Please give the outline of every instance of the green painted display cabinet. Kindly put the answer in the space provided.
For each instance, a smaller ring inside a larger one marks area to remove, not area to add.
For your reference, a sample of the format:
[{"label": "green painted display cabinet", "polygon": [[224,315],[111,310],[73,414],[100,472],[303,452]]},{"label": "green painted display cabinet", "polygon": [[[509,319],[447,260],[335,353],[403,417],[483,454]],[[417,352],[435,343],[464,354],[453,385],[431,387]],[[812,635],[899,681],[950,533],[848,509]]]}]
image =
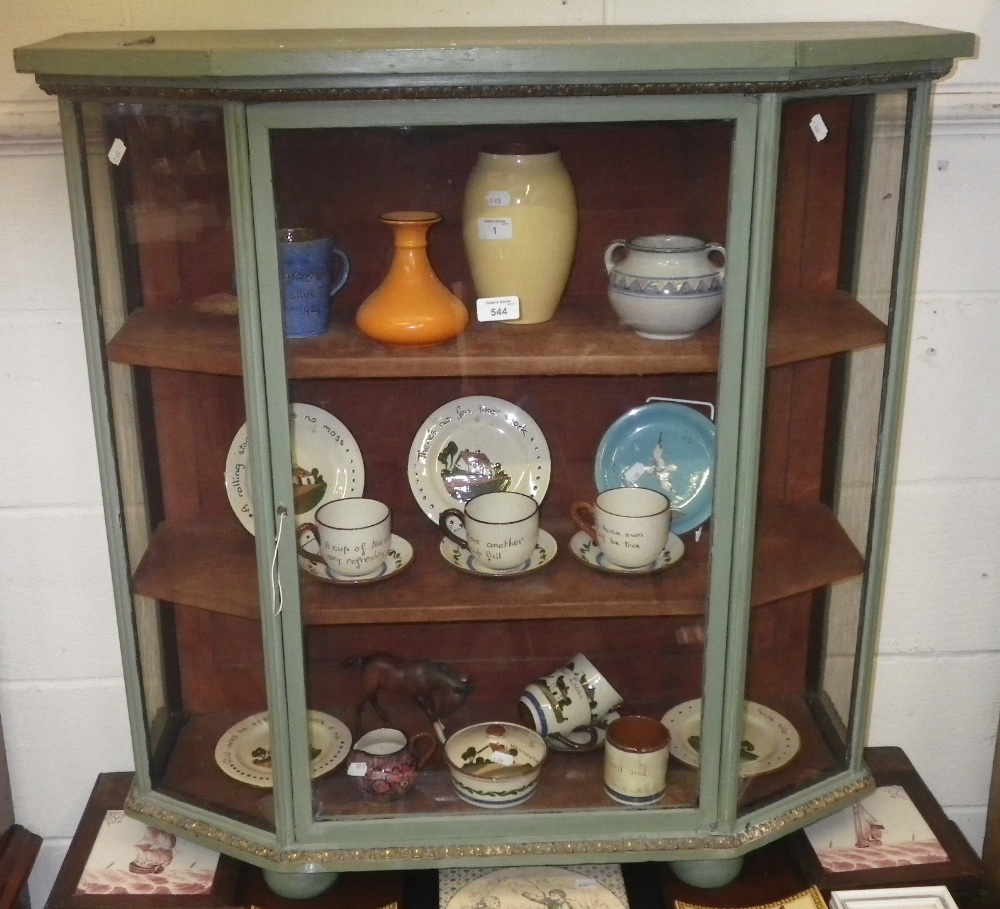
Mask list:
[{"label": "green painted display cabinet", "polygon": [[[743,854],[857,800],[873,783],[861,757],[868,721],[934,81],[975,50],[973,35],[896,23],[78,34],[17,49],[15,61],[60,102],[94,409],[136,766],[130,812],[264,868],[279,893],[318,891],[342,870],[670,860],[684,878],[712,885],[736,874]],[[606,745],[626,713],[650,716],[671,731],[665,792],[605,781]],[[639,568],[616,561],[614,535],[666,534],[664,522],[573,507],[617,487],[642,487],[671,501],[671,528]],[[490,561],[519,534],[512,520],[483,542],[483,529],[526,498],[541,503],[537,544],[507,569]],[[430,270],[469,316],[428,335],[424,280]],[[355,315],[391,272],[398,283],[389,342]],[[546,756],[534,789],[518,767],[538,762],[537,740],[510,744],[515,724],[540,727]],[[360,736],[386,726],[415,741],[421,768],[388,745]],[[369,522],[356,497],[388,505],[392,528],[358,530]],[[710,321],[663,339],[658,320],[698,312]],[[544,282],[556,285],[553,315],[531,316]],[[610,298],[654,320],[640,332],[621,319]],[[476,723],[493,729],[457,747],[450,737]],[[423,223],[412,233],[379,219],[388,212]]]}]

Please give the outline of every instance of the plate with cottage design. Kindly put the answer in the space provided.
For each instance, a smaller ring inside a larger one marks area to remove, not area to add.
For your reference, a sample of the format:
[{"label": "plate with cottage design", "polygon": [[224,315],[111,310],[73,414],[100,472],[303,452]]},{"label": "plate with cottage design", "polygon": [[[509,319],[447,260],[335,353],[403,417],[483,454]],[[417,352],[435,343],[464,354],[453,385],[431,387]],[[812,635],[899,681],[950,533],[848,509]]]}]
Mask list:
[{"label": "plate with cottage design", "polygon": [[[325,501],[362,495],[365,481],[364,463],[359,446],[351,433],[341,421],[323,409],[309,404],[293,403],[290,411],[293,464],[292,471],[294,509],[298,525],[310,521],[317,507]],[[225,470],[226,491],[231,507],[242,524],[250,533],[254,533],[254,525],[247,424],[244,423],[234,437],[228,453]]]},{"label": "plate with cottage design", "polygon": [[409,484],[418,505],[436,525],[445,509],[461,507],[477,495],[489,492],[514,491],[529,495],[540,503],[547,492],[551,475],[550,451],[544,434],[531,416],[512,402],[490,396],[466,396],[452,401],[435,410],[425,421],[413,439],[409,455]]},{"label": "plate with cottage design", "polygon": [[595,460],[595,482],[599,491],[626,486],[641,486],[664,493],[671,502],[671,532],[683,534],[704,524],[711,516],[713,500],[713,476],[716,448],[716,431],[714,422],[693,407],[675,401],[651,401],[627,412],[609,427],[599,444]]},{"label": "plate with cottage design", "polygon": [[[233,726],[219,739],[215,751],[215,759],[219,767],[230,777],[253,786],[270,789],[274,784],[271,757],[271,742],[268,713],[262,712],[248,717]],[[337,718],[311,709],[307,714],[310,755],[310,775],[314,779],[334,769],[346,758],[352,741],[351,733],[346,725]]]}]

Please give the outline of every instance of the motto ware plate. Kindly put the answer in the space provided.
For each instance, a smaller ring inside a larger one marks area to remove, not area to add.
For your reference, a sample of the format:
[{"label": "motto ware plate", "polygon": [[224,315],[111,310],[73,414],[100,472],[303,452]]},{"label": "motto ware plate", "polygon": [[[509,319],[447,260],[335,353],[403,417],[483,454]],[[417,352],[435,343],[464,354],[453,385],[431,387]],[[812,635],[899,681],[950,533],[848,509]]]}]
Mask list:
[{"label": "motto ware plate", "polygon": [[528,495],[541,502],[548,488],[551,475],[550,453],[546,439],[535,421],[517,405],[499,398],[488,396],[468,396],[451,401],[434,411],[426,420],[415,436],[409,454],[409,483],[417,504],[435,524],[445,509],[462,506],[476,496],[487,492],[514,491]]},{"label": "motto ware plate", "polygon": [[[755,702],[746,701],[744,707],[744,719],[740,756],[740,777],[748,777],[758,775],[779,769],[789,763],[800,750],[800,736],[794,726],[776,711]],[[698,768],[700,760],[701,699],[694,699],[678,705],[666,713],[661,719],[671,734],[670,753],[683,763]]]},{"label": "motto ware plate", "polygon": [[[293,492],[296,521],[300,524],[311,520],[316,509],[323,501],[362,495],[365,479],[364,464],[359,446],[347,427],[337,418],[318,407],[302,403],[293,403],[291,413],[291,435],[293,462]],[[226,491],[232,509],[247,530],[253,534],[254,526],[247,425],[244,423],[233,439],[227,457],[225,472]]]},{"label": "motto ware plate", "polygon": [[[230,777],[253,786],[269,789],[273,784],[269,720],[266,711],[248,717],[233,726],[219,739],[215,751],[215,759],[220,768]],[[344,723],[332,716],[316,711],[309,711],[307,715],[310,756],[310,773],[312,778],[317,778],[338,766],[346,757],[352,740],[350,731]]]}]

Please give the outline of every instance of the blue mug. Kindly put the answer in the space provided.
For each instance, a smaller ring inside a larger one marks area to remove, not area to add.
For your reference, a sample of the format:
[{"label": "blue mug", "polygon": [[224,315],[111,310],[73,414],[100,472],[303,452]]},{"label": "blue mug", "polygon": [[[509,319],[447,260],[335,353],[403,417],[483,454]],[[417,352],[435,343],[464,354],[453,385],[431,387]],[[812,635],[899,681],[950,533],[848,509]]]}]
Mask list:
[{"label": "blue mug", "polygon": [[331,298],[346,284],[350,271],[350,260],[332,237],[308,228],[292,228],[278,230],[280,279],[286,336],[290,338],[314,337],[323,333],[329,328]]}]

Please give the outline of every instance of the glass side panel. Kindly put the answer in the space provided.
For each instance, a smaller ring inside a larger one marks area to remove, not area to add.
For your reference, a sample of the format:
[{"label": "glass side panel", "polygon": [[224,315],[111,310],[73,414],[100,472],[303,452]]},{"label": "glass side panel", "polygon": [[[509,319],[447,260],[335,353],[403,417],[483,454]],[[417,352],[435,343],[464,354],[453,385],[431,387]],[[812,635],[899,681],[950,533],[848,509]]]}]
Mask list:
[{"label": "glass side panel", "polygon": [[[600,123],[275,129],[269,133],[284,322],[287,342],[307,707],[315,712],[313,814],[317,821],[411,814],[472,814],[511,802],[522,812],[619,808],[605,787],[605,727],[621,713],[645,715],[657,730],[666,711],[702,697],[710,552],[723,252],[704,243],[726,243],[735,126],[730,121]],[[699,805],[697,753],[691,762],[671,761],[667,785],[638,790],[627,757],[616,773],[622,801],[649,799],[665,809]],[[622,307],[653,314],[655,340],[620,322],[609,300],[609,268]],[[536,788],[519,767],[541,757],[539,731],[549,754]],[[326,763],[324,748],[347,728],[354,749]],[[278,282],[262,280],[262,306],[278,304]],[[670,311],[703,317],[696,325],[659,322]],[[601,500],[608,514],[592,507],[598,492],[621,487],[629,493]],[[697,719],[684,714],[686,738],[697,743]],[[672,532],[661,513],[669,499],[674,503]],[[596,543],[583,528],[593,524],[604,540]]]},{"label": "glass side panel", "polygon": [[80,109],[97,275],[98,310],[108,366],[107,391],[113,427],[131,583],[131,607],[148,753],[146,757],[155,789],[265,829],[274,828],[271,800],[260,796],[269,783],[267,708],[249,473],[249,454],[240,353],[226,151],[221,109],[208,106],[85,103]]},{"label": "glass side panel", "polygon": [[[741,808],[754,808],[847,768],[849,735],[855,719],[857,676],[882,398],[902,176],[907,94],[899,93],[791,102],[785,105],[772,301],[769,368],[765,390],[754,584],[750,616]],[[807,358],[797,351],[789,363],[775,331],[784,313],[809,322],[817,335],[826,325],[835,341]],[[829,130],[819,143],[808,124],[818,113]],[[761,582],[771,563],[782,565],[776,585]],[[810,581],[796,587],[785,582],[797,571]],[[774,533],[782,527],[789,543],[777,546]]]}]

